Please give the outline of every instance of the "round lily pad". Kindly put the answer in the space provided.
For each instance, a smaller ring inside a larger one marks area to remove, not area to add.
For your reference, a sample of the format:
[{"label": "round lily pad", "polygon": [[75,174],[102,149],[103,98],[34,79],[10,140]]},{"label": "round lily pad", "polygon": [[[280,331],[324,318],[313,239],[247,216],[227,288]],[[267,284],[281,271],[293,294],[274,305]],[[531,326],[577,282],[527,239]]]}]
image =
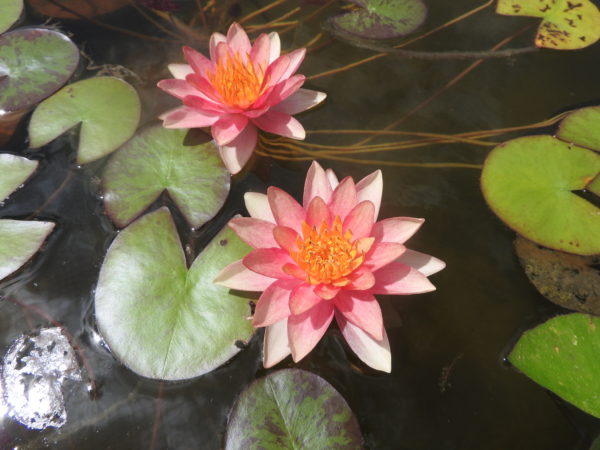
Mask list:
[{"label": "round lily pad", "polygon": [[215,285],[213,280],[223,267],[245,255],[250,249],[228,228],[223,229],[208,245],[188,270],[175,226],[167,208],[163,207],[142,217],[121,232],[111,244],[101,269],[95,296],[95,310],[98,327],[114,355],[137,374],[153,379],[178,380],[199,376],[220,366],[240,351],[236,341],[248,341],[254,331],[249,319],[250,307],[247,298],[237,296],[226,288]]},{"label": "round lily pad", "polygon": [[557,137],[567,142],[573,143],[581,146],[600,151],[600,107],[596,106],[578,109],[566,116],[561,122],[557,133]]},{"label": "round lily pad", "polygon": [[7,112],[14,112],[29,108],[55,92],[67,82],[79,64],[79,50],[68,37],[57,31],[43,28],[20,28],[0,35],[0,110]]},{"label": "round lily pad", "polygon": [[600,357],[600,318],[580,313],[575,313],[556,317],[523,334],[510,354],[509,359],[512,364],[531,379],[588,413],[600,418]]},{"label": "round lily pad", "polygon": [[2,33],[9,29],[19,18],[21,16],[23,9],[23,0],[0,0],[0,33]]},{"label": "round lily pad", "polygon": [[14,155],[10,154],[0,154],[0,202],[4,200],[13,192],[17,189],[31,176],[38,166],[38,162]]},{"label": "round lily pad", "polygon": [[529,136],[508,141],[492,150],[485,161],[481,180],[483,193],[487,202],[497,216],[518,233],[543,246],[576,254],[591,255],[600,253],[600,208],[572,192],[584,189],[587,184],[600,170],[600,155],[590,150],[567,143],[549,136]]},{"label": "round lily pad", "polygon": [[111,157],[103,176],[104,196],[105,207],[112,220],[120,227],[125,226],[147,208],[165,189],[180,209],[190,225],[196,228],[208,221],[219,211],[226,199],[230,186],[230,175],[219,156],[217,146],[212,142],[189,146],[183,144],[188,130],[166,129],[159,125],[148,128],[137,134]]},{"label": "round lily pad", "polygon": [[77,163],[84,164],[98,159],[117,149],[133,135],[139,123],[141,108],[139,97],[135,89],[123,80],[112,77],[96,77],[74,83],[65,87],[39,105],[32,115],[29,126],[30,147],[37,148],[45,145],[75,126],[81,124]]},{"label": "round lily pad", "polygon": [[338,30],[361,38],[372,39],[387,39],[400,37],[411,33],[423,23],[427,14],[427,10],[422,0],[349,0],[360,8],[328,19],[334,30]]},{"label": "round lily pad", "polygon": [[588,0],[498,0],[497,7],[497,13],[507,15],[538,17],[543,19],[539,27],[535,41],[537,46],[554,49],[565,50],[580,49],[593,44],[600,39],[600,12],[593,2]]},{"label": "round lily pad", "polygon": [[243,391],[234,406],[229,418],[225,450],[242,449],[250,450],[267,449],[362,449],[362,438],[357,421],[345,400],[330,384],[317,375],[299,369],[285,369],[271,374],[254,382]]},{"label": "round lily pad", "polygon": [[539,246],[519,236],[515,241],[514,246],[517,254],[526,274],[537,290],[549,300],[565,308],[581,312],[600,315],[600,273],[596,267],[600,267],[600,256],[586,256],[574,255],[556,251]]},{"label": "round lily pad", "polygon": [[27,0],[28,5],[39,14],[51,17],[65,19],[73,19],[90,18],[114,11],[130,3],[130,0],[37,0]]}]

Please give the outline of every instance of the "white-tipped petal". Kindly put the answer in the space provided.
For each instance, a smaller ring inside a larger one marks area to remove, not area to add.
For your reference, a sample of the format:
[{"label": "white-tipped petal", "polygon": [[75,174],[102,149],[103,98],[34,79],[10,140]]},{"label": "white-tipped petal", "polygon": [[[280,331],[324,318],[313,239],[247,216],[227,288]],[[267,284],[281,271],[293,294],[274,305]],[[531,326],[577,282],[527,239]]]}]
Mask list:
[{"label": "white-tipped petal", "polygon": [[419,252],[413,250],[407,249],[405,253],[400,256],[396,261],[400,263],[408,265],[414,268],[426,276],[430,276],[444,269],[446,265],[443,261],[430,255]]},{"label": "white-tipped petal", "polygon": [[287,326],[287,318],[265,328],[265,332],[263,346],[263,365],[265,368],[269,368],[277,364],[291,354],[291,350],[289,346]]},{"label": "white-tipped petal", "polygon": [[244,199],[247,210],[251,217],[260,219],[275,223],[275,220],[266,194],[259,193],[255,192],[246,192],[244,195]]}]

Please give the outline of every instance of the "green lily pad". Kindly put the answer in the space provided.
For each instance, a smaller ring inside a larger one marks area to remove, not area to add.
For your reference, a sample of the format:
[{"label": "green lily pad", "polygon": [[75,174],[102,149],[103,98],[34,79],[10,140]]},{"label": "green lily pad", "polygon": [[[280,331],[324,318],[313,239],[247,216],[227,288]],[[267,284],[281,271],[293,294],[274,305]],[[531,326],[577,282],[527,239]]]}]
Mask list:
[{"label": "green lily pad", "polygon": [[427,14],[427,10],[422,0],[349,0],[361,8],[330,18],[328,23],[335,29],[361,38],[372,39],[387,39],[400,37],[411,33],[423,23]]},{"label": "green lily pad", "polygon": [[103,176],[105,206],[108,214],[119,227],[125,226],[147,208],[165,189],[180,209],[190,225],[196,228],[208,221],[219,211],[226,199],[230,186],[230,176],[219,156],[217,147],[212,141],[203,144],[190,146],[183,145],[188,130],[166,129],[159,125],[148,128],[137,134],[111,157]]},{"label": "green lily pad", "polygon": [[229,418],[225,450],[242,449],[250,450],[259,449],[362,449],[362,438],[357,421],[345,400],[330,384],[317,375],[299,369],[287,369],[274,372],[254,382],[243,391],[234,406]]},{"label": "green lily pad", "polygon": [[543,19],[539,27],[535,41],[537,47],[565,50],[580,49],[593,44],[600,39],[600,12],[593,2],[588,0],[498,0],[497,13],[505,15],[539,17]]},{"label": "green lily pad", "polygon": [[84,164],[98,159],[117,149],[133,135],[139,123],[141,108],[139,97],[134,88],[121,79],[110,77],[96,77],[74,83],[65,87],[39,105],[32,115],[29,126],[30,147],[37,148],[45,145],[75,126],[81,124],[77,163]]},{"label": "green lily pad", "polygon": [[0,202],[4,200],[31,176],[38,166],[38,162],[10,154],[0,154]]},{"label": "green lily pad", "polygon": [[600,155],[590,150],[567,143],[549,136],[529,136],[512,140],[500,145],[490,152],[485,162],[481,180],[484,197],[496,215],[515,231],[528,239],[546,247],[577,254],[588,255],[600,253],[600,208],[572,192],[582,190],[600,170]]},{"label": "green lily pad", "polygon": [[121,232],[111,244],[101,269],[95,296],[95,311],[98,327],[114,355],[133,371],[148,378],[170,380],[188,379],[208,372],[220,366],[240,351],[236,341],[248,341],[254,330],[249,319],[250,307],[247,299],[233,294],[228,289],[214,284],[213,280],[223,267],[245,255],[250,249],[228,228],[223,229],[208,245],[188,270],[186,266],[185,257],[175,226],[167,208],[163,207],[142,217]]},{"label": "green lily pad", "polygon": [[[52,222],[30,221],[21,221],[2,219],[0,223],[0,280],[13,273],[29,260],[39,249],[54,226]],[[7,154],[0,154],[0,202],[6,198],[31,176],[38,166],[37,162],[13,155]]]},{"label": "green lily pad", "polygon": [[2,33],[9,29],[19,18],[23,10],[23,0],[0,0],[0,33]]},{"label": "green lily pad", "polygon": [[557,137],[567,142],[599,151],[600,151],[600,107],[594,106],[579,109],[567,115],[561,122],[557,133]]},{"label": "green lily pad", "polygon": [[600,272],[595,268],[600,266],[600,256],[583,256],[569,254],[541,247],[521,237],[517,237],[514,243],[515,250],[527,276],[539,292],[549,300],[565,308],[581,312],[600,315]]},{"label": "green lily pad", "polygon": [[79,64],[79,50],[68,37],[54,30],[39,28],[20,28],[4,34],[0,36],[0,110],[7,112],[14,112],[29,108],[55,92],[67,82]]},{"label": "green lily pad", "polygon": [[586,186],[586,190],[593,193],[597,196],[600,196],[600,174],[599,172]]},{"label": "green lily pad", "polygon": [[600,319],[586,314],[575,313],[556,317],[523,334],[509,356],[509,361],[522,372],[533,380],[579,408],[600,419],[600,357]]}]

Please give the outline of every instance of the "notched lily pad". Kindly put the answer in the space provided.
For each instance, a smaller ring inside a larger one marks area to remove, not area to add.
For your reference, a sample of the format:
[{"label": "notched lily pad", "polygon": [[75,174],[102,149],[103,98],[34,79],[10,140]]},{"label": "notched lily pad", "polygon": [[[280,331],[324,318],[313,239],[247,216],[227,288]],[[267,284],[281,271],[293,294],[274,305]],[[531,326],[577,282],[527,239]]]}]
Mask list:
[{"label": "notched lily pad", "polygon": [[57,137],[74,127],[81,124],[77,157],[77,164],[84,164],[98,159],[117,149],[133,135],[139,123],[141,108],[139,97],[134,88],[121,79],[110,77],[95,77],[68,85],[39,105],[32,115],[29,126],[30,147],[36,148],[46,145]]},{"label": "notched lily pad", "polygon": [[250,309],[247,298],[237,296],[224,287],[218,286],[212,282],[222,268],[244,256],[250,249],[228,228],[222,230],[207,246],[188,270],[175,226],[167,208],[162,208],[144,216],[119,233],[109,248],[101,269],[95,296],[95,313],[99,330],[115,356],[137,374],[154,379],[177,380],[192,378],[208,372],[220,366],[240,351],[235,342],[249,340],[254,331],[249,319]]},{"label": "notched lily pad", "polygon": [[515,231],[528,239],[549,248],[582,255],[592,255],[600,253],[600,207],[574,193],[583,189],[600,171],[600,155],[593,151],[547,136],[529,136],[512,140],[500,145],[492,150],[485,161],[481,180],[484,197],[496,215]]},{"label": "notched lily pad", "polygon": [[254,382],[241,393],[229,417],[226,438],[225,450],[242,449],[362,449],[362,436],[356,419],[345,400],[327,381],[312,373],[296,369],[285,369],[271,374]]},{"label": "notched lily pad", "polygon": [[600,357],[600,318],[580,313],[575,313],[556,317],[523,334],[509,356],[509,361],[528,377],[584,411],[600,419]]},{"label": "notched lily pad", "polygon": [[567,115],[561,122],[557,133],[557,137],[567,142],[595,150],[600,152],[600,107],[595,106],[578,109]]},{"label": "notched lily pad", "polygon": [[543,19],[538,29],[535,44],[540,47],[563,50],[570,50],[583,48],[593,44],[600,39],[600,12],[591,0],[498,0],[497,13],[505,15],[539,17]]},{"label": "notched lily pad", "polygon": [[23,9],[23,0],[0,0],[0,33],[2,33],[9,29],[20,17],[22,13]]},{"label": "notched lily pad", "polygon": [[187,130],[172,130],[156,125],[139,133],[112,156],[105,170],[103,178],[104,203],[108,214],[119,227],[125,226],[147,208],[165,189],[180,209],[190,225],[197,228],[212,218],[219,211],[226,199],[230,186],[230,176],[219,157],[216,145],[212,142],[190,146],[184,145]]},{"label": "notched lily pad", "polygon": [[422,0],[348,0],[359,8],[343,14],[330,18],[328,23],[335,29],[361,38],[372,39],[389,39],[404,36],[411,33],[423,23],[427,14],[427,10]]},{"label": "notched lily pad", "polygon": [[61,332],[60,328],[45,328],[29,335],[22,335],[16,339],[3,357],[1,375],[3,398],[9,413],[13,418],[30,428],[42,430],[48,427],[60,427],[66,423],[67,418],[62,391],[62,385],[66,380],[81,381],[82,377],[75,353],[69,342]]},{"label": "notched lily pad", "polygon": [[530,280],[541,294],[551,301],[563,307],[576,311],[600,315],[600,256],[582,256],[563,253],[541,247],[519,236],[514,243],[516,252],[527,275]]},{"label": "notched lily pad", "polygon": [[0,114],[14,112],[29,108],[33,106],[56,91],[68,81],[79,64],[79,50],[68,37],[54,30],[42,28],[20,28],[4,34],[0,36]]},{"label": "notched lily pad", "polygon": [[14,155],[10,154],[0,154],[0,202],[4,201],[10,194],[16,190],[31,176],[38,166],[38,162]]}]

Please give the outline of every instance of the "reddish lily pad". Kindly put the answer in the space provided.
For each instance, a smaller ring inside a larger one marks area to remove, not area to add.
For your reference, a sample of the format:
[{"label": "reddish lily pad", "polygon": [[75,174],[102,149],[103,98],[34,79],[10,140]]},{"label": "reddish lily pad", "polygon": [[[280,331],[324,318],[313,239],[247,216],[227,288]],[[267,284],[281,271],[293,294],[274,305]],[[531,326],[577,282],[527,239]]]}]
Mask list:
[{"label": "reddish lily pad", "polygon": [[600,267],[600,256],[581,256],[564,253],[541,247],[519,236],[514,243],[515,250],[524,269],[526,274],[537,290],[549,300],[565,308],[581,312],[600,315],[600,273],[596,267]]},{"label": "reddish lily pad", "polygon": [[296,369],[285,369],[271,374],[254,382],[243,391],[234,406],[229,418],[225,450],[242,449],[362,449],[362,436],[356,419],[345,400],[327,381],[312,373]]},{"label": "reddish lily pad", "polygon": [[188,146],[184,145],[187,130],[164,129],[160,124],[148,128],[137,134],[111,157],[103,176],[105,206],[110,217],[120,227],[125,226],[146,209],[165,189],[180,209],[190,225],[197,228],[212,218],[219,211],[226,199],[230,186],[230,175],[219,156],[217,147],[212,141],[197,145]]},{"label": "reddish lily pad", "polygon": [[99,329],[114,355],[133,371],[148,378],[170,380],[182,380],[202,375],[220,366],[241,350],[235,343],[248,341],[254,332],[249,316],[250,308],[247,298],[237,296],[227,289],[214,284],[213,280],[223,267],[245,255],[250,249],[228,228],[222,230],[196,259],[189,270],[186,266],[185,257],[175,226],[167,208],[165,207],[144,216],[119,233],[111,245],[102,266],[95,294],[95,313]]},{"label": "reddish lily pad", "polygon": [[554,249],[582,255],[600,254],[600,208],[574,193],[583,189],[600,171],[600,155],[593,151],[547,136],[529,136],[512,140],[500,145],[490,152],[485,162],[481,180],[483,193],[487,202],[497,216],[518,233],[541,245]]},{"label": "reddish lily pad", "polygon": [[22,13],[23,9],[23,0],[0,0],[0,33],[2,33],[9,29],[20,17]]},{"label": "reddish lily pad", "polygon": [[600,39],[600,12],[593,2],[589,0],[499,0],[497,6],[497,13],[505,15],[539,17],[543,19],[539,27],[535,41],[537,46],[554,49],[565,50],[580,49],[593,44]]},{"label": "reddish lily pad", "polygon": [[372,39],[387,39],[400,37],[411,33],[423,23],[427,14],[427,10],[422,0],[349,0],[360,8],[328,19],[334,30],[338,30],[361,38]]},{"label": "reddish lily pad", "polygon": [[522,335],[509,356],[509,361],[528,377],[584,411],[600,419],[600,357],[600,319],[586,314],[574,313],[553,318]]},{"label": "reddish lily pad", "polygon": [[27,0],[28,5],[39,14],[51,17],[65,19],[73,19],[90,18],[111,12],[123,7],[129,4],[130,0]]},{"label": "reddish lily pad", "polygon": [[0,36],[0,113],[14,112],[30,108],[59,89],[69,80],[79,63],[79,50],[68,37],[57,31],[43,28],[20,28],[4,34]]},{"label": "reddish lily pad", "polygon": [[29,126],[30,147],[36,148],[46,145],[57,137],[74,127],[81,124],[77,157],[77,164],[84,164],[98,159],[114,151],[127,141],[134,134],[140,119],[141,107],[139,97],[135,89],[123,80],[112,77],[95,77],[68,85],[39,105],[32,115]]}]

